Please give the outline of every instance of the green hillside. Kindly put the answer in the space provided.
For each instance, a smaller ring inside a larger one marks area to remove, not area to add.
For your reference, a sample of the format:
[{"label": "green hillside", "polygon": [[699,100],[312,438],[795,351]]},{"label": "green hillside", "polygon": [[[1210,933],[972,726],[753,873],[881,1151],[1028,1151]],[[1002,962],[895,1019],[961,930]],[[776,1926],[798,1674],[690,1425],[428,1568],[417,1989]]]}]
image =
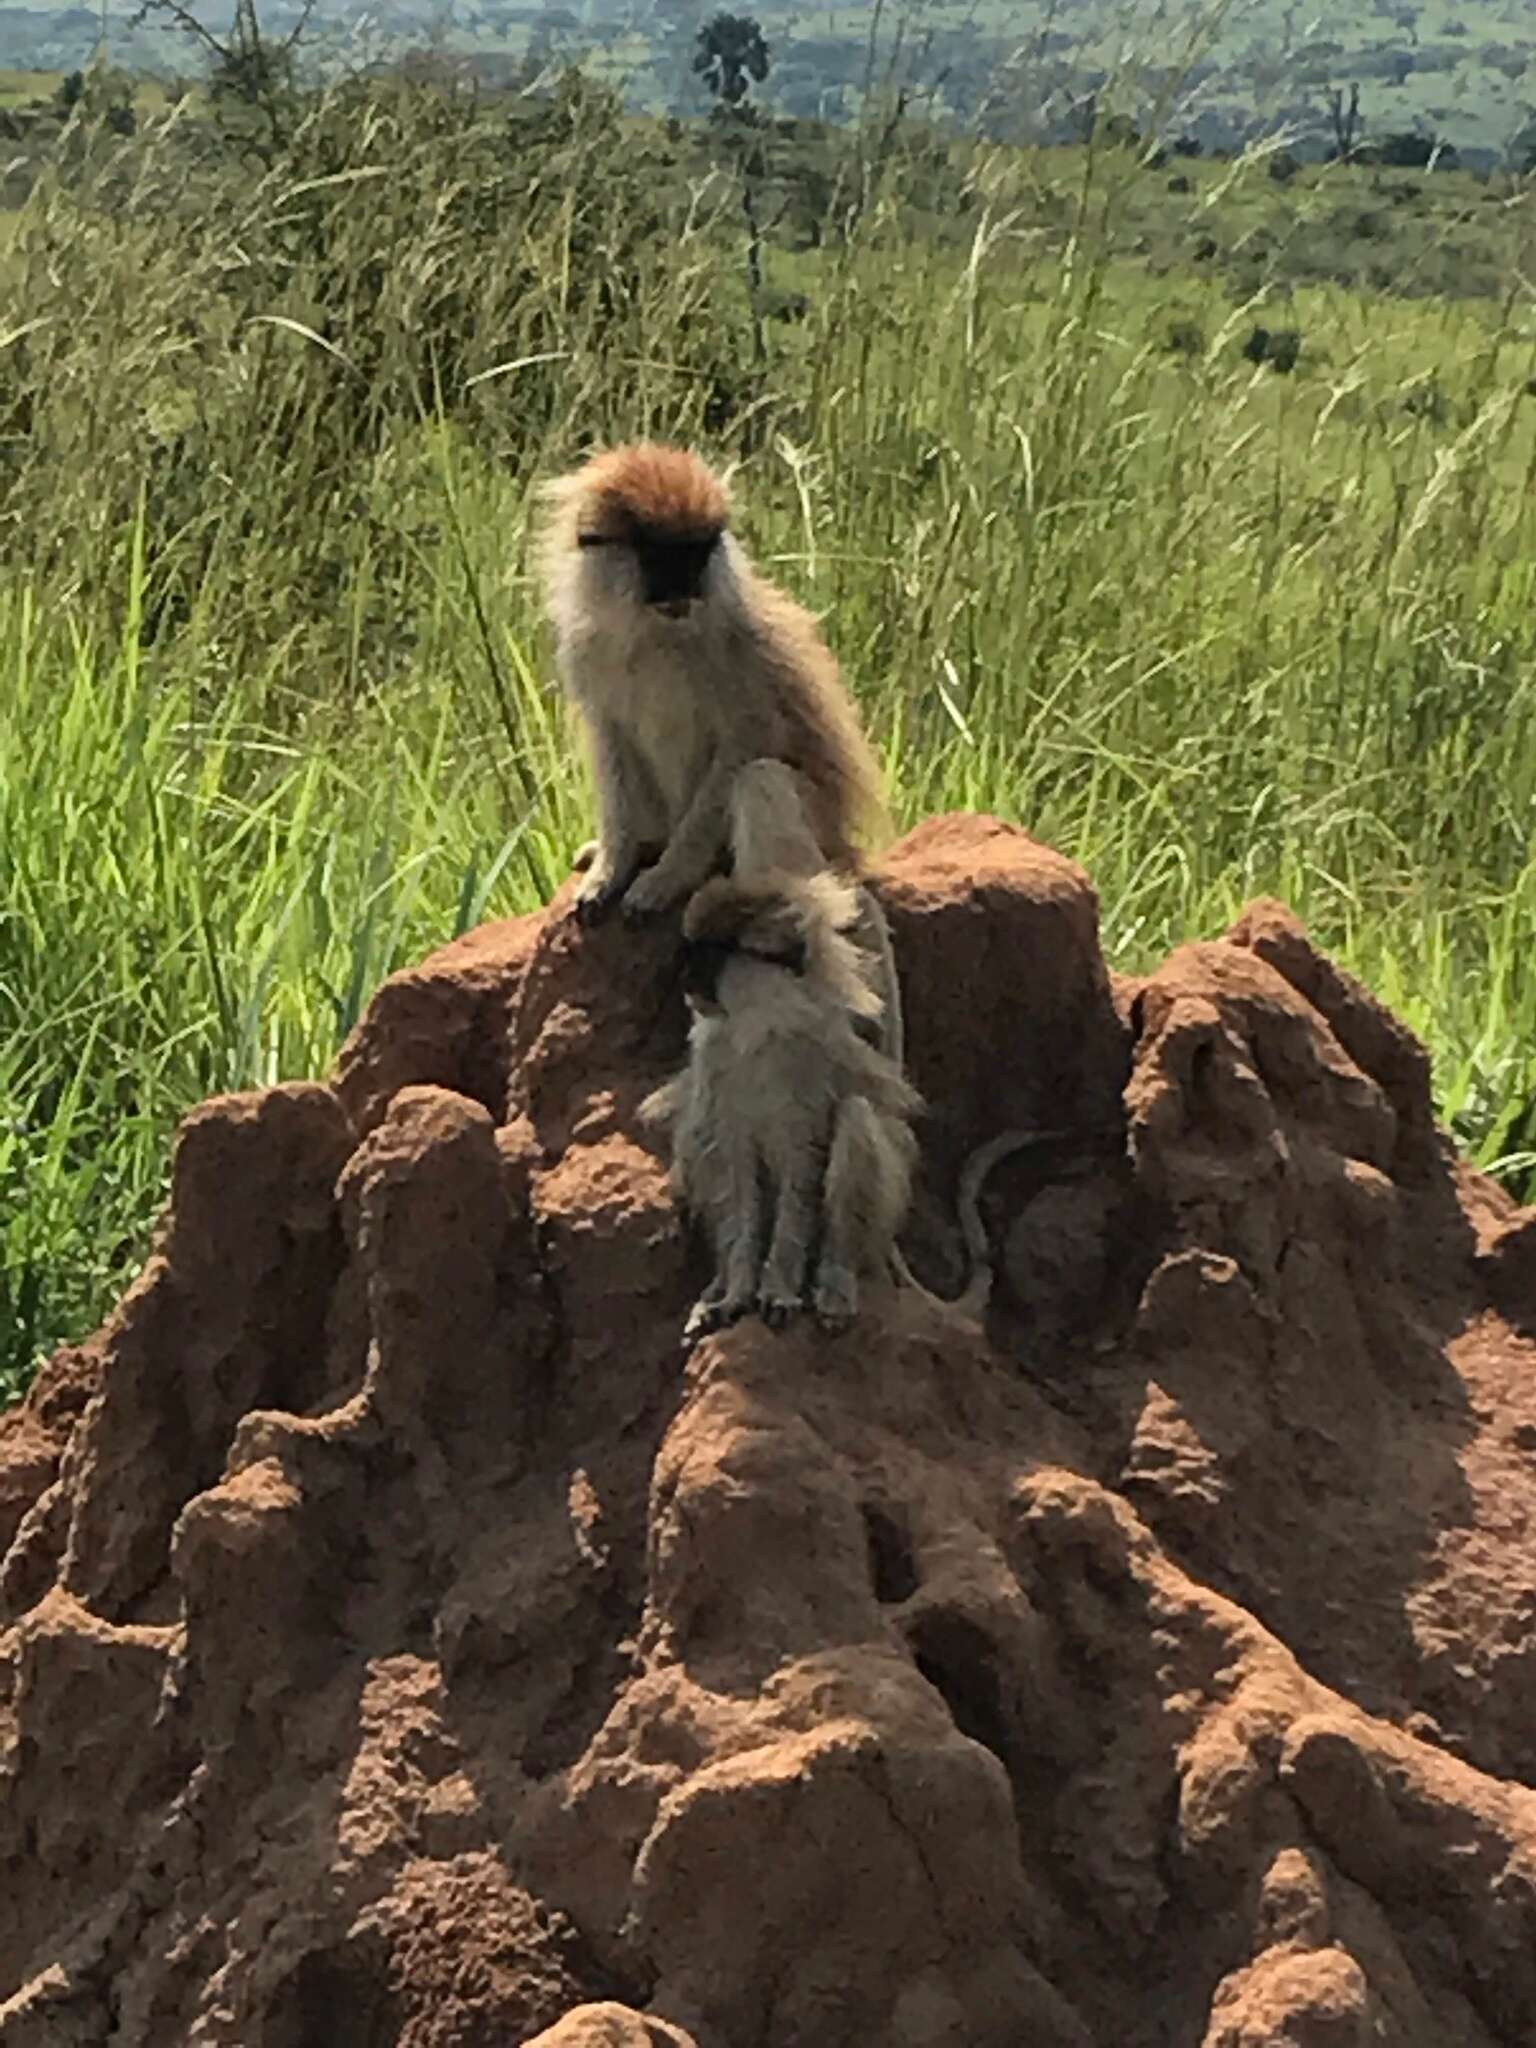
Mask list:
[{"label": "green hillside", "polygon": [[[1021,8],[1011,0],[901,0],[832,7],[768,0],[755,8],[774,54],[766,98],[780,113],[851,119],[871,82],[899,82],[929,110],[1024,139],[1058,138],[1074,119],[1073,104],[1097,77],[1137,116],[1174,118],[1210,146],[1229,147],[1285,123],[1319,146],[1328,133],[1331,96],[1358,83],[1368,133],[1422,129],[1490,161],[1536,116],[1536,15],[1525,0],[1385,0],[1307,10],[1288,0],[1216,0],[1173,10],[1146,0],[1062,0],[1048,7]],[[637,107],[685,113],[701,105],[691,66],[693,36],[713,8],[698,0],[383,0],[364,9],[348,0],[326,0],[312,20],[316,53],[343,65],[426,44],[495,64],[582,60]],[[0,46],[11,63],[63,70],[88,61],[105,19],[112,61],[187,68],[198,54],[183,38],[134,25],[137,8],[116,0],[106,13],[47,0],[0,3]],[[299,0],[279,0],[262,12],[279,35],[299,19]],[[228,16],[227,4],[204,9],[210,23]]]}]

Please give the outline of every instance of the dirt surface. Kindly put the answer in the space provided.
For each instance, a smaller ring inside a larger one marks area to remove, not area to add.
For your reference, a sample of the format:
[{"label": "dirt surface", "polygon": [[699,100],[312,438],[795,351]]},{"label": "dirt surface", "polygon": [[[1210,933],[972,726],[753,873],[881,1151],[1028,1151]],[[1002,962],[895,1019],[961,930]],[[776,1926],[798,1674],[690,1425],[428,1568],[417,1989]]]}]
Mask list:
[{"label": "dirt surface", "polygon": [[913,1075],[932,1106],[909,1254],[931,1285],[960,1281],[948,1202],[966,1148],[1011,1121],[1063,1131],[1000,1167],[987,1196],[1001,1279],[985,1336],[909,1295],[879,1298],[845,1339],[746,1325],[680,1359],[680,1319],[701,1278],[636,1106],[681,1053],[683,1020],[667,933],[579,932],[562,912],[485,927],[382,989],[330,1083],[205,1103],[183,1125],[159,1248],[104,1330],[54,1360],[0,1434],[0,2041],[7,2048],[388,2048],[1352,2048],[1536,2043],[1536,1225],[1457,1159],[1434,1125],[1422,1048],[1272,904],[1133,984],[1107,975],[1082,872],[994,820],[942,818],[903,841],[882,871],[905,987]]}]

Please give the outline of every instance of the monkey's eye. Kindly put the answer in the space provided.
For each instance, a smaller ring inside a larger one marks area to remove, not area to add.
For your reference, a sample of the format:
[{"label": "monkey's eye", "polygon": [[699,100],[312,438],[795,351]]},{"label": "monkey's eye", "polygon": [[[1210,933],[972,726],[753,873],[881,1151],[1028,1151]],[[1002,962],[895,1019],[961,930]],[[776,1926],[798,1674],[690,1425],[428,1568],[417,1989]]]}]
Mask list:
[{"label": "monkey's eye", "polygon": [[620,544],[616,536],[591,532],[577,535],[577,546],[582,549],[592,549],[613,546]]}]

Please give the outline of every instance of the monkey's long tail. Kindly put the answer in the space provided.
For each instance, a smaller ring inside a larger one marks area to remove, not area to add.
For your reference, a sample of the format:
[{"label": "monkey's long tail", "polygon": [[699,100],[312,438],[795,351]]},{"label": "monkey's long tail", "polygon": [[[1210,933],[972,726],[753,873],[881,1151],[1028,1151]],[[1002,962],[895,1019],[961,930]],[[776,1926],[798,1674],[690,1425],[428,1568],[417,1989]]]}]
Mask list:
[{"label": "monkey's long tail", "polygon": [[968,1280],[960,1295],[949,1300],[936,1296],[915,1277],[898,1247],[892,1246],[891,1263],[897,1279],[942,1309],[980,1323],[989,1303],[995,1275],[993,1263],[980,1208],[981,1192],[991,1171],[1003,1159],[1027,1147],[1060,1142],[1085,1135],[1081,1130],[1031,1128],[1011,1128],[976,1147],[967,1157],[961,1173],[957,1196],[957,1213],[968,1260]]}]

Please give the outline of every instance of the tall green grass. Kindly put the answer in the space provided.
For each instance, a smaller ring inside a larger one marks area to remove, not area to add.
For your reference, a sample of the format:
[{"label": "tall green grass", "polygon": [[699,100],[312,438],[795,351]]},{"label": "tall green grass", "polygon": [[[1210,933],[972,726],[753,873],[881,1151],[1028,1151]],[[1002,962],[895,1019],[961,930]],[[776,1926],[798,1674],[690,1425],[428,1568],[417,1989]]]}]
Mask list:
[{"label": "tall green grass", "polygon": [[[114,143],[83,129],[25,206],[0,264],[0,1272],[0,1387],[19,1387],[42,1349],[90,1327],[146,1243],[177,1115],[207,1092],[324,1071],[380,977],[477,920],[547,898],[587,824],[524,546],[534,483],[601,435],[666,432],[735,461],[750,542],[825,618],[889,765],[903,821],[950,806],[993,808],[1085,862],[1099,886],[1111,959],[1138,967],[1265,891],[1282,895],[1433,1044],[1442,1108],[1474,1153],[1524,1185],[1536,1136],[1533,826],[1536,822],[1536,315],[1515,275],[1504,303],[1466,305],[1299,291],[1279,313],[1116,253],[1119,200],[1142,173],[1127,155],[955,153],[949,198],[917,205],[891,131],[851,140],[820,249],[769,252],[771,280],[805,294],[804,318],[777,322],[750,301],[739,196],[698,140],[635,127],[578,80],[537,106],[374,86],[317,101],[279,165],[235,163],[181,112]],[[1249,364],[1238,346],[1256,317],[1304,330],[1296,375]]]}]

